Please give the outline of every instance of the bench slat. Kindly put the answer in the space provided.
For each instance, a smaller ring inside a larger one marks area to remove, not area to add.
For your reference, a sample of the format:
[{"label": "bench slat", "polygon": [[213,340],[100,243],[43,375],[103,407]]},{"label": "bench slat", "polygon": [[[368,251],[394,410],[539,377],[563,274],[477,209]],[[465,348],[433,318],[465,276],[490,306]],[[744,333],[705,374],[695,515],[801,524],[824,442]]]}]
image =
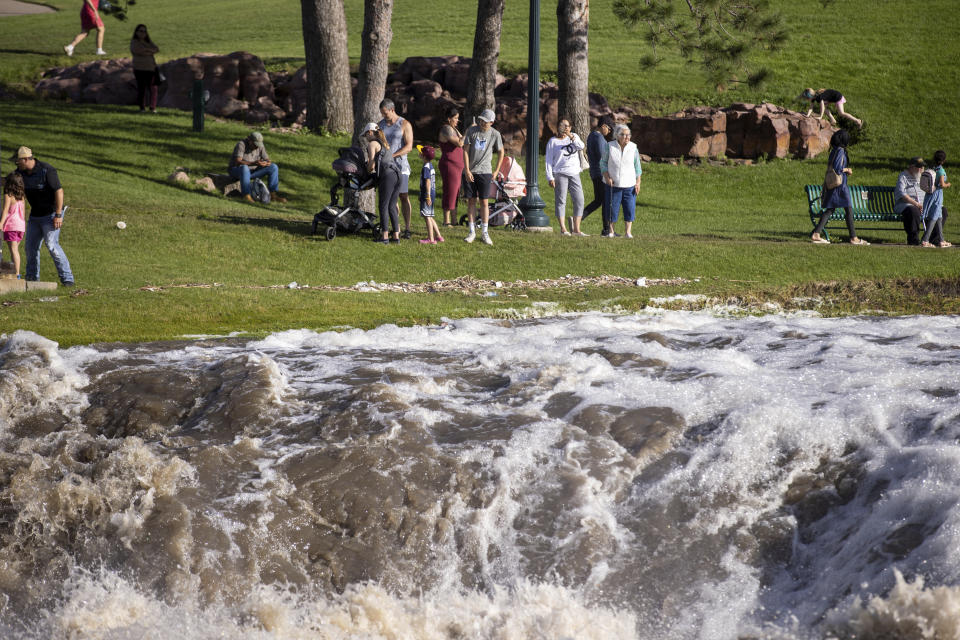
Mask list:
[{"label": "bench slat", "polygon": [[[852,204],[851,208],[854,220],[864,222],[880,222],[901,223],[901,216],[894,212],[894,187],[880,186],[848,185],[850,192]],[[812,224],[815,228],[823,212],[821,205],[822,185],[805,185],[805,191],[807,196],[809,213]],[[828,221],[845,221],[845,212],[839,208],[834,210]],[[890,227],[879,227],[879,229],[885,229]]]}]

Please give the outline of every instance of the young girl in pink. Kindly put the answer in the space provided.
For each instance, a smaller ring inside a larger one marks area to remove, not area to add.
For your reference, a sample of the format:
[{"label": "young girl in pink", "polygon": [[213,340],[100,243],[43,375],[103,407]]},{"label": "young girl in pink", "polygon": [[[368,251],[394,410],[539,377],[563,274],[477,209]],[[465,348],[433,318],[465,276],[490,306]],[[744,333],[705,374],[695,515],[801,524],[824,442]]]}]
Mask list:
[{"label": "young girl in pink", "polygon": [[0,217],[0,228],[3,234],[3,240],[9,245],[18,280],[20,277],[20,269],[21,263],[19,251],[19,245],[24,236],[25,229],[24,202],[24,184],[21,176],[14,171],[6,177],[4,185],[3,208]]}]

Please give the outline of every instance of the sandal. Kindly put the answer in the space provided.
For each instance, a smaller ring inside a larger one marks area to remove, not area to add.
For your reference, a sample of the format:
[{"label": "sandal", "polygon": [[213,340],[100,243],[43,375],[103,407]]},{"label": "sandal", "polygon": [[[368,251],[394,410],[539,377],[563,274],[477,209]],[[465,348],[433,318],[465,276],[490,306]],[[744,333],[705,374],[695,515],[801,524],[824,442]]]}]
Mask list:
[{"label": "sandal", "polygon": [[817,239],[812,239],[811,242],[815,244],[830,244],[830,241],[823,238],[815,238]]},{"label": "sandal", "polygon": [[934,248],[932,247],[936,246],[931,243],[926,241],[921,243],[921,246],[925,248]]},{"label": "sandal", "polygon": [[940,248],[944,248],[953,247],[952,243],[950,243],[946,241],[942,241],[938,246]]},{"label": "sandal", "polygon": [[870,244],[868,241],[858,238],[850,241],[851,244],[861,246],[869,246]]}]

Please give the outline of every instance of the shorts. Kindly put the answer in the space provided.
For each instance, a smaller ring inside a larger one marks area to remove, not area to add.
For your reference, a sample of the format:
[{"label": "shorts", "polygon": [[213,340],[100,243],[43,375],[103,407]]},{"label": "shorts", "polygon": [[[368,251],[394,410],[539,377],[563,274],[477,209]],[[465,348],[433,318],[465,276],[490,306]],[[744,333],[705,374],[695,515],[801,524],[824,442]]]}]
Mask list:
[{"label": "shorts", "polygon": [[490,189],[492,182],[493,174],[479,174],[473,173],[474,182],[465,181],[467,198],[472,198],[489,199]]},{"label": "shorts", "polygon": [[425,204],[426,203],[420,203],[420,215],[426,218],[430,218],[434,217],[434,206]]},{"label": "shorts", "polygon": [[399,190],[398,193],[405,194],[409,192],[409,174],[401,173],[400,178]]},{"label": "shorts", "polygon": [[24,236],[24,231],[3,231],[3,240],[7,242],[21,242]]}]

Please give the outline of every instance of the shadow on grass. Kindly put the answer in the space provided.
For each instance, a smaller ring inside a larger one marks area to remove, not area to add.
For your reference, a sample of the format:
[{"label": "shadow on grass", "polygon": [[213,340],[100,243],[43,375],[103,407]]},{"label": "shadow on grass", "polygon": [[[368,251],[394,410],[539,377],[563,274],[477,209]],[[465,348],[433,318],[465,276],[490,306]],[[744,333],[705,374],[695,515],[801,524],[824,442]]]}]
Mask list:
[{"label": "shadow on grass", "polygon": [[51,51],[38,51],[23,49],[0,49],[0,54],[23,54],[36,55],[46,57],[52,57]]},{"label": "shadow on grass", "polygon": [[219,215],[217,216],[204,216],[206,219],[238,225],[261,227],[276,230],[300,237],[304,236],[320,240],[325,238],[321,235],[312,236],[312,220],[295,220],[279,218],[262,218],[249,216]]}]

